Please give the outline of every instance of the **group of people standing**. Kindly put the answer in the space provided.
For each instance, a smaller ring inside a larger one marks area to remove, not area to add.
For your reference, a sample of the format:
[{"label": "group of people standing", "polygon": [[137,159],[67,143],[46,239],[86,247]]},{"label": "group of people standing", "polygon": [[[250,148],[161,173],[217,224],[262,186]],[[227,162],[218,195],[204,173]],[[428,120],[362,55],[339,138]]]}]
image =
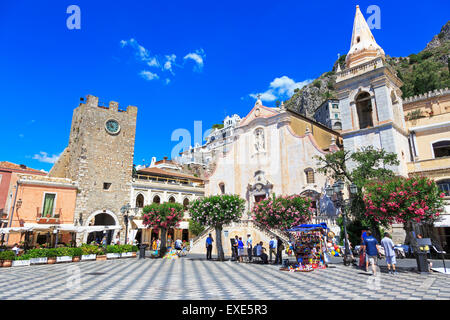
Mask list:
[{"label": "group of people standing", "polygon": [[[263,241],[261,241],[254,246],[253,245],[253,241],[251,234],[247,234],[247,238],[245,241],[237,235],[233,238],[230,238],[232,254],[232,261],[244,262],[244,257],[247,256],[249,262],[252,262],[253,258],[257,257],[261,259],[262,263],[267,264],[269,263],[269,257],[266,252],[266,249],[263,245]],[[275,260],[274,264],[282,264],[282,251],[284,250],[284,246],[282,240],[278,237],[272,237],[269,243],[269,247],[270,263],[272,263],[272,256],[274,256]],[[212,260],[212,246],[214,241],[210,233],[206,240],[206,256],[207,260]]]}]

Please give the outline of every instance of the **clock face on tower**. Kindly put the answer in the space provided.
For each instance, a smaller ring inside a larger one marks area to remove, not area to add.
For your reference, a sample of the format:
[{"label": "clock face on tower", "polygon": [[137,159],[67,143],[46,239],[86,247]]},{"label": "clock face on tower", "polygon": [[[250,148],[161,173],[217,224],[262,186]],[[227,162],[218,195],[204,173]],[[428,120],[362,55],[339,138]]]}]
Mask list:
[{"label": "clock face on tower", "polygon": [[112,134],[116,134],[120,131],[120,127],[119,123],[115,120],[111,119],[106,122],[105,127],[108,133]]}]

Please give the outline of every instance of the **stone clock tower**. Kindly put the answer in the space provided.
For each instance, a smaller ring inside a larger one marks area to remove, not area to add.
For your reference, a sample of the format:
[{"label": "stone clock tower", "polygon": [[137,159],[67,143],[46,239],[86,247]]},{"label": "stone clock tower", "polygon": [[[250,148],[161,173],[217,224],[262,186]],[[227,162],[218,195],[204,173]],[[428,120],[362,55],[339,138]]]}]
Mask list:
[{"label": "stone clock tower", "polygon": [[[124,220],[120,212],[120,208],[128,203],[131,187],[134,153],[135,134],[137,114],[137,107],[130,106],[124,111],[119,109],[118,103],[110,102],[109,107],[99,106],[97,97],[88,95],[86,103],[82,103],[74,110],[68,147],[64,151],[50,172],[50,176],[70,178],[78,183],[79,191],[77,196],[74,220],[75,225],[103,225],[122,226],[121,238],[122,244],[125,236]],[[79,238],[76,242],[89,240]]]}]

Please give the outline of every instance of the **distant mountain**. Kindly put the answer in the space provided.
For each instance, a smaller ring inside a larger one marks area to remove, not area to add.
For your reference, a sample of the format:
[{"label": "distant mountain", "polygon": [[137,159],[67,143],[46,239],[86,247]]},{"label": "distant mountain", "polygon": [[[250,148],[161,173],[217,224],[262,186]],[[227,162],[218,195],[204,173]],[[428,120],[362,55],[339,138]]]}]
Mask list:
[{"label": "distant mountain", "polygon": [[[407,57],[394,57],[386,56],[386,61],[393,66],[397,72],[397,76],[405,83],[402,87],[403,98],[425,93],[432,90],[450,87],[449,65],[450,47],[450,20],[442,28],[439,34],[435,35],[431,41],[427,44],[426,48],[417,54],[412,54]],[[308,117],[312,118],[316,109],[326,100],[330,98],[335,98],[336,93],[335,88],[336,77],[335,73],[339,62],[341,69],[345,69],[345,61],[346,55],[342,55],[334,64],[332,70],[323,74],[311,83],[296,92],[284,105],[289,109],[294,110]]]}]

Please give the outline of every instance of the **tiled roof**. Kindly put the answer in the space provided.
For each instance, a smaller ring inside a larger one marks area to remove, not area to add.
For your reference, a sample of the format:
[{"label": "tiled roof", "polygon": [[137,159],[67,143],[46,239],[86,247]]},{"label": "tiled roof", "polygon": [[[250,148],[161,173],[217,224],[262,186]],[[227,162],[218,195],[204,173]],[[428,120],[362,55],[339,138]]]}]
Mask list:
[{"label": "tiled roof", "polygon": [[20,165],[5,161],[0,161],[0,169],[7,169],[15,171],[25,171],[31,173],[45,175],[48,173],[39,170],[30,168],[24,165]]},{"label": "tiled roof", "polygon": [[154,174],[160,176],[178,178],[183,178],[200,181],[203,181],[204,179],[190,175],[182,173],[179,173],[162,169],[161,168],[151,167],[152,168],[147,168],[137,171],[138,174]]}]

